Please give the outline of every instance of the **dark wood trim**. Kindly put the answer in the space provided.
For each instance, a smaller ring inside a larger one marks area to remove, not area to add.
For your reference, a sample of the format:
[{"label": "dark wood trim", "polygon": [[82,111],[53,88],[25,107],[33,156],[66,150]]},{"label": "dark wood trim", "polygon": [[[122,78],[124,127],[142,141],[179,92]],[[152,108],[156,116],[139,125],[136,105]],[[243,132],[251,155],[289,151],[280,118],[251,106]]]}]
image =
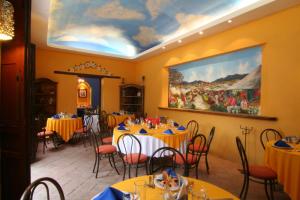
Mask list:
[{"label": "dark wood trim", "polygon": [[53,72],[57,74],[72,75],[76,75],[82,77],[100,78],[109,78],[118,79],[122,78],[120,76],[116,76],[102,75],[91,74],[79,73],[73,72],[59,71],[55,71]]},{"label": "dark wood trim", "polygon": [[245,118],[259,120],[263,120],[276,121],[278,120],[277,117],[265,116],[261,116],[263,115],[258,116],[243,114],[234,114],[221,112],[213,111],[193,110],[195,109],[185,109],[173,108],[163,107],[159,106],[158,109],[165,110],[175,111],[184,112],[189,112],[205,114],[213,115],[217,115],[231,117],[241,118]]}]

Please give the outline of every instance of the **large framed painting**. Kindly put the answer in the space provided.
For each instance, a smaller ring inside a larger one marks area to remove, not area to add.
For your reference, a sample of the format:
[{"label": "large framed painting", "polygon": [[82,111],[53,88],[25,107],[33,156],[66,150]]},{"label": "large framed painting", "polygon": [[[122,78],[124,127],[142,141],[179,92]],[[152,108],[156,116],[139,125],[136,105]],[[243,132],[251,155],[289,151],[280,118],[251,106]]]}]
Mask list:
[{"label": "large framed painting", "polygon": [[169,88],[168,107],[173,108],[192,109],[230,113],[242,113],[254,115],[260,115],[260,96],[261,74],[261,64],[262,46],[257,46],[207,58],[177,65],[169,67]]}]

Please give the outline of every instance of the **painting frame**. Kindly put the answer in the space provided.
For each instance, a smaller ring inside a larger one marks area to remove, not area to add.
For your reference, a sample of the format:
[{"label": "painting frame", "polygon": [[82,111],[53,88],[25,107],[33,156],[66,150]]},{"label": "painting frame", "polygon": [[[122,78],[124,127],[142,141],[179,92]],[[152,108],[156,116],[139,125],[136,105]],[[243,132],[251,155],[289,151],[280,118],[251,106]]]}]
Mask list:
[{"label": "painting frame", "polygon": [[87,89],[78,89],[78,97],[81,98],[87,98]]},{"label": "painting frame", "polygon": [[[215,112],[233,114],[260,115],[261,108],[260,107],[262,56],[263,46],[262,44],[252,46],[243,48],[190,61],[174,65],[168,67],[169,76],[168,83],[168,108],[170,108],[205,111],[214,113]],[[189,80],[189,74],[200,74],[202,73],[188,73],[186,72],[193,68],[195,72],[200,72],[195,69],[204,67],[217,69],[229,65],[225,63],[238,63],[237,61],[248,64],[243,66],[249,67],[248,71],[242,74],[234,73],[235,65],[231,65],[231,75],[230,73],[223,77],[217,75],[211,80],[203,80],[199,79]],[[207,102],[208,107],[195,106],[194,102],[192,102],[195,88],[201,91],[197,96],[201,96],[201,101]],[[250,78],[253,75],[255,82],[247,86],[243,85],[242,79]],[[227,82],[227,89],[224,82],[222,89],[216,89],[211,86],[221,86],[214,83],[220,81]],[[227,79],[230,75],[239,77],[231,80]],[[220,101],[218,100],[221,96],[226,98],[226,106],[224,100]],[[218,101],[213,102],[215,96]],[[223,91],[222,95],[217,91]],[[252,73],[256,72],[255,77]],[[177,70],[178,74],[173,72]],[[189,89],[193,87],[193,91]],[[177,90],[173,91],[175,87]]]}]

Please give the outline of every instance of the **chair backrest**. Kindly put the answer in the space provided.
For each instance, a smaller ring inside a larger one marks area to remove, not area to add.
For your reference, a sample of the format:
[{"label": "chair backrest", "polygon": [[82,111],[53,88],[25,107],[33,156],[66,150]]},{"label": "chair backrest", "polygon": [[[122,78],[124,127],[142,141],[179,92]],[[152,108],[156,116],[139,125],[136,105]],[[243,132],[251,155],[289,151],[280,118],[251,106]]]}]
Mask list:
[{"label": "chair backrest", "polygon": [[90,133],[92,142],[95,153],[97,153],[97,149],[99,146],[98,138],[99,134],[98,136],[93,130],[92,128],[90,131]]},{"label": "chair backrest", "polygon": [[249,174],[249,168],[247,156],[245,150],[241,141],[239,137],[236,137],[236,142],[240,157],[242,164],[243,169],[243,173],[248,176]]},{"label": "chair backrest", "polygon": [[107,122],[109,131],[112,133],[114,128],[117,126],[117,121],[115,116],[111,114],[108,114],[107,117]]},{"label": "chair backrest", "polygon": [[187,173],[187,165],[186,160],[185,160],[183,155],[177,149],[170,147],[161,147],[154,152],[148,162],[148,169],[150,174],[153,174],[157,172],[160,172],[167,168],[171,168],[174,170],[175,170],[176,164],[176,156],[177,154],[177,158],[181,159],[184,163],[184,175],[188,174]]},{"label": "chair backrest", "polygon": [[197,134],[197,135],[193,137],[189,143],[188,142],[186,154],[186,158],[188,158],[188,155],[192,155],[192,157],[195,162],[192,164],[198,163],[200,159],[206,145],[206,137],[202,134]]},{"label": "chair backrest", "polygon": [[270,140],[275,140],[282,139],[282,135],[279,133],[280,132],[274,129],[269,129],[271,128],[267,129],[266,129],[262,131],[260,135],[260,139],[263,149],[265,149],[265,143],[269,141]]},{"label": "chair backrest", "polygon": [[212,128],[209,135],[207,142],[207,148],[206,153],[208,153],[210,148],[211,143],[213,139],[215,132],[215,127],[212,127]]},{"label": "chair backrest", "polygon": [[44,178],[40,178],[33,182],[27,187],[22,195],[21,200],[32,200],[34,193],[36,189],[39,185],[43,185],[46,191],[47,196],[47,200],[51,199],[50,198],[49,186],[46,184],[52,183],[57,190],[59,194],[59,196],[61,200],[65,200],[64,194],[62,189],[58,182],[55,180],[49,177],[42,177]]},{"label": "chair backrest", "polygon": [[197,135],[199,127],[199,126],[198,122],[194,120],[190,120],[187,125],[187,129],[189,130],[189,139],[193,138],[196,134]]},{"label": "chair backrest", "polygon": [[[137,137],[132,134],[128,133],[123,133],[125,134],[120,135],[117,141],[118,150],[119,154],[124,155],[126,156],[134,153],[138,153],[138,160],[140,160],[141,150],[141,144]],[[131,159],[134,157],[130,156],[128,157]],[[123,156],[120,157],[123,159]]]}]

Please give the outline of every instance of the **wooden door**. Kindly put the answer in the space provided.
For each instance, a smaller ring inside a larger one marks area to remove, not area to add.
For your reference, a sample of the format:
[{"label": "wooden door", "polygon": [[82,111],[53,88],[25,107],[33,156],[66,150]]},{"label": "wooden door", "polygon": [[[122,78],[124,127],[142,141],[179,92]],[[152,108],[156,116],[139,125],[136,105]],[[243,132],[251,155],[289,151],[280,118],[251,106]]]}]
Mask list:
[{"label": "wooden door", "polygon": [[15,36],[12,40],[1,43],[1,57],[0,104],[0,127],[1,171],[1,199],[6,200],[11,200],[20,199],[23,192],[30,182],[30,125],[31,121],[30,112],[30,86],[32,77],[31,76],[32,70],[29,62],[30,26],[30,12],[31,0],[10,0],[14,7],[15,31]]}]

